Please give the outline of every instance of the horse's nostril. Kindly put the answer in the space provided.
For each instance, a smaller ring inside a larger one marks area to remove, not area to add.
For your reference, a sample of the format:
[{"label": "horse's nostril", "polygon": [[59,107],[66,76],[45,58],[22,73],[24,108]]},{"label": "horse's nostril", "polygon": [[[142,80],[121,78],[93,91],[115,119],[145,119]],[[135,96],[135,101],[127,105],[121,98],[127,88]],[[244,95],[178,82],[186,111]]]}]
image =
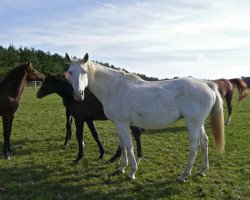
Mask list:
[{"label": "horse's nostril", "polygon": [[81,91],[81,95],[84,95],[84,91]]}]

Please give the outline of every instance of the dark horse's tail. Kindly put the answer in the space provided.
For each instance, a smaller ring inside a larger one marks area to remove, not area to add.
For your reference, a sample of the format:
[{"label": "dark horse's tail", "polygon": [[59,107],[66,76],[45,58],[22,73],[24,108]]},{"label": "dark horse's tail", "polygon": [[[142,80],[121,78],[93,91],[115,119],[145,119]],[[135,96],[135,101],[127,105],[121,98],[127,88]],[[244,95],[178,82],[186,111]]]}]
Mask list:
[{"label": "dark horse's tail", "polygon": [[248,88],[247,84],[244,80],[237,78],[232,78],[234,79],[229,79],[229,80],[233,85],[237,87],[239,94],[239,99],[238,103],[239,102],[244,98],[246,98],[248,94],[248,92],[247,88]]}]

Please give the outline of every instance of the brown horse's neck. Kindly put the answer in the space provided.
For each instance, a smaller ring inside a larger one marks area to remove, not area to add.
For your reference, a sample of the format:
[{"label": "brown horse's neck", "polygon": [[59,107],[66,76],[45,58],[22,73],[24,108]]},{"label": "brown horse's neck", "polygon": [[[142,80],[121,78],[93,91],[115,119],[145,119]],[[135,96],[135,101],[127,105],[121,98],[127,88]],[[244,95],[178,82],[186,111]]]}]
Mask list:
[{"label": "brown horse's neck", "polygon": [[17,103],[20,99],[20,98],[25,86],[26,86],[26,80],[27,72],[24,70],[23,72],[16,75],[11,78],[7,79],[9,80],[4,80],[6,85],[5,86],[5,90],[8,97],[11,101],[17,101]]}]

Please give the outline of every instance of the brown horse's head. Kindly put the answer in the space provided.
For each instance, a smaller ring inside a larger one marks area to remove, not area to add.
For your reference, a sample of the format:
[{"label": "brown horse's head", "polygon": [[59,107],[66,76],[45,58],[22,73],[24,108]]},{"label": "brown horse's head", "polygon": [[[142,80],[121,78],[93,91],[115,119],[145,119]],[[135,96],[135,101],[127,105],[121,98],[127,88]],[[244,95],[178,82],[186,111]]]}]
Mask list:
[{"label": "brown horse's head", "polygon": [[27,81],[43,81],[45,76],[44,75],[33,68],[31,62],[27,62],[26,64],[25,62],[25,67],[27,74]]}]

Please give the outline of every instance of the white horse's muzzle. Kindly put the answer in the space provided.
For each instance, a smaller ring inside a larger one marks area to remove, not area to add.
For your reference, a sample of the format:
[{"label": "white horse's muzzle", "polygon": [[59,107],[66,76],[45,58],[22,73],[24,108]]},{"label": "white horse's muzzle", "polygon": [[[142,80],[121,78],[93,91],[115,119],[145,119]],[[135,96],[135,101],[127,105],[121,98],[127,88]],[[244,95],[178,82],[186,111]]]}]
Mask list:
[{"label": "white horse's muzzle", "polygon": [[84,99],[84,91],[79,91],[75,92],[74,90],[73,95],[76,101],[83,101]]}]

